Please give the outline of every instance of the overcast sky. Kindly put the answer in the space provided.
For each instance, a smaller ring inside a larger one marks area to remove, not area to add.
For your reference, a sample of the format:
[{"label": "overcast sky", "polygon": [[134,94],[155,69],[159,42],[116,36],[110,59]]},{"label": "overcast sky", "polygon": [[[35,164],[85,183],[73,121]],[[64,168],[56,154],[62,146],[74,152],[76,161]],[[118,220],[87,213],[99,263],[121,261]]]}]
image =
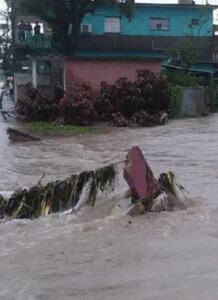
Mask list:
[{"label": "overcast sky", "polygon": [[[178,3],[178,0],[136,0],[136,2],[154,3]],[[209,0],[207,1],[211,4],[217,4],[218,6],[218,0]],[[206,2],[206,0],[196,0],[196,3],[199,4],[205,4]],[[2,9],[5,5],[5,1],[4,0],[0,0],[0,6]]]},{"label": "overcast sky", "polygon": [[[136,0],[136,2],[154,3],[178,3],[178,0]],[[217,4],[218,6],[218,0],[209,0],[208,2],[211,4]],[[206,0],[196,0],[196,3],[201,4],[205,4],[206,2]],[[0,6],[3,7],[5,6],[5,2],[4,0],[0,0]]]},{"label": "overcast sky", "polygon": [[[178,0],[136,0],[136,2],[153,3],[178,3]],[[208,0],[209,3],[212,4],[218,5],[218,0]],[[0,0],[0,8],[4,8],[6,5],[5,6],[5,2],[4,0]],[[199,4],[205,4],[206,2],[206,0],[196,0],[196,3]]]},{"label": "overcast sky", "polygon": [[4,0],[0,0],[0,7],[1,9],[5,7],[6,7],[5,1]]},{"label": "overcast sky", "polygon": [[[146,0],[148,1],[142,0],[138,0],[135,2],[155,3],[178,3],[178,0]],[[206,0],[196,0],[195,2],[198,4],[205,4],[206,2]],[[209,0],[208,3],[213,4],[217,4],[218,6],[218,0]]]}]

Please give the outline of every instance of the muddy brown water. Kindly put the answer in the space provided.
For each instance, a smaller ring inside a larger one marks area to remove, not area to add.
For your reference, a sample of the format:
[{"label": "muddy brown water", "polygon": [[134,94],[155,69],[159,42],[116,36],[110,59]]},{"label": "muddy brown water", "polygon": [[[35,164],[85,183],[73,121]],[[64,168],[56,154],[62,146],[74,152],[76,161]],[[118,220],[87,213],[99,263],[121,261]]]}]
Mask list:
[{"label": "muddy brown water", "polygon": [[12,144],[8,141],[5,131],[8,124],[0,120],[0,190],[13,190],[20,186],[28,186],[38,181],[42,174],[46,173],[46,180],[61,179],[75,172],[91,169],[124,159],[129,148],[134,145],[139,145],[157,177],[161,171],[174,170],[180,181],[189,192],[194,201],[194,205],[188,207],[187,211],[179,211],[171,213],[151,214],[131,219],[117,215],[113,207],[127,187],[124,181],[120,180],[119,185],[113,195],[103,195],[95,208],[88,209],[79,216],[56,216],[33,221],[27,220],[16,220],[0,224],[0,300],[59,300],[78,299],[82,300],[163,299],[181,300],[186,299],[217,299],[218,291],[218,124],[218,114],[207,118],[174,121],[163,127],[136,129],[116,129],[110,134],[85,135],[56,139],[46,139],[38,143]]}]

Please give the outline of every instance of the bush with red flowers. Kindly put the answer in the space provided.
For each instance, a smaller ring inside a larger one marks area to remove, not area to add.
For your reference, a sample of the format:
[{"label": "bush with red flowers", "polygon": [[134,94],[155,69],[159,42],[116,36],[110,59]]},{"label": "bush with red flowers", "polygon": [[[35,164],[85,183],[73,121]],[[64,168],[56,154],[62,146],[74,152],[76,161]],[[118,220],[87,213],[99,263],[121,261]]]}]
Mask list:
[{"label": "bush with red flowers", "polygon": [[[125,122],[118,121],[114,122],[114,117],[116,120],[124,118],[126,121],[132,119],[137,112],[143,111],[144,113],[140,113],[140,118],[136,114],[135,120],[141,119],[142,115],[144,120],[147,118],[146,114],[153,116],[161,112],[168,111],[170,106],[170,93],[169,84],[166,76],[146,71],[139,71],[137,79],[134,81],[130,81],[125,78],[121,78],[113,84],[108,84],[105,82],[101,83],[100,95],[95,104],[96,109],[100,117],[101,121],[106,121],[111,120],[111,124],[119,123],[126,127]],[[143,124],[150,124],[150,122],[138,122],[143,126],[148,126]],[[155,117],[150,120],[154,120],[153,124],[155,125]]]},{"label": "bush with red flowers", "polygon": [[42,95],[40,91],[32,86],[33,85],[28,85],[26,96],[26,97],[22,99],[18,99],[17,103],[16,104],[16,110],[17,114],[27,121],[52,121],[56,119],[58,117],[59,113],[59,108],[57,103],[51,98]]},{"label": "bush with red flowers", "polygon": [[73,83],[71,87],[64,93],[62,86],[55,86],[53,97],[48,98],[44,96],[36,89],[31,86],[27,92],[27,96],[23,99],[19,99],[16,108],[17,113],[24,116],[29,121],[55,121],[54,124],[85,125],[91,124],[95,121],[109,122],[111,126],[128,126],[131,122],[143,126],[148,126],[160,124],[161,113],[168,111],[170,106],[170,90],[168,81],[166,76],[146,71],[139,71],[136,81],[130,81],[125,78],[120,78],[113,84],[101,83],[100,92],[96,95],[90,85],[85,82],[77,83]]},{"label": "bush with red flowers", "polygon": [[96,112],[94,107],[93,94],[91,86],[88,83],[85,82],[81,83],[75,83],[69,88],[64,96],[59,103],[60,115],[67,124],[78,125],[88,125],[92,123],[96,120]]}]

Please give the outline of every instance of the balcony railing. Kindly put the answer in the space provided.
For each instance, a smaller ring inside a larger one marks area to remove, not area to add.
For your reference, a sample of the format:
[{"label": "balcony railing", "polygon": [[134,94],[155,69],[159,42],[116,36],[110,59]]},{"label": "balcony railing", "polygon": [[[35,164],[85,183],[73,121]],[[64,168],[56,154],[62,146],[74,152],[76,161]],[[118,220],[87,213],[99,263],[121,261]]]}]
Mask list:
[{"label": "balcony railing", "polygon": [[51,35],[45,34],[32,35],[31,33],[25,32],[20,32],[18,31],[16,35],[16,45],[23,47],[29,47],[35,49],[49,49],[58,47],[57,39],[55,34],[49,34]]}]

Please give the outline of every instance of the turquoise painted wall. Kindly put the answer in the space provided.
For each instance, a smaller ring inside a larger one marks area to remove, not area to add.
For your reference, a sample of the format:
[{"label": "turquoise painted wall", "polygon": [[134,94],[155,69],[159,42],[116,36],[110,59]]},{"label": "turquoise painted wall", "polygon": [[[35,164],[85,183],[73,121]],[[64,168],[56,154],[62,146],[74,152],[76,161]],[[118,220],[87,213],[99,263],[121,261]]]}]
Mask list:
[{"label": "turquoise painted wall", "polygon": [[[213,18],[213,14],[212,9],[207,11],[203,10],[197,6],[186,6],[180,7],[179,5],[175,7],[165,6],[136,6],[135,11],[135,17],[130,23],[125,16],[121,18],[121,34],[128,35],[156,36],[181,36],[190,35],[192,30],[187,25],[191,19],[201,19],[200,23],[204,23],[200,31],[199,30],[199,26],[192,27],[194,28],[193,34],[199,36],[212,36]],[[104,34],[104,18],[108,16],[119,16],[119,9],[115,7],[102,7],[97,10],[94,15],[88,15],[84,18],[83,23],[92,24],[92,34],[100,35]],[[163,30],[151,30],[149,27],[149,18],[166,18],[170,19],[170,30],[165,31]]]}]

